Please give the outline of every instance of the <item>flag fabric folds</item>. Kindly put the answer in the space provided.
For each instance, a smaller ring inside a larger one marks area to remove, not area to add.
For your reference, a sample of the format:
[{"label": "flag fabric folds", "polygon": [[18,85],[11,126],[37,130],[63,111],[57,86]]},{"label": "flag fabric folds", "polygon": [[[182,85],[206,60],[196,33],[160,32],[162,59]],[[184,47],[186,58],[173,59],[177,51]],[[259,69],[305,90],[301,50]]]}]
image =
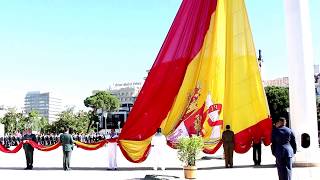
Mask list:
[{"label": "flag fabric folds", "polygon": [[[204,153],[215,153],[221,145],[221,135],[225,125],[230,125],[235,134],[235,151],[239,153],[248,152],[253,142],[263,141],[266,146],[270,144],[272,126],[266,98],[261,79],[252,36],[245,6],[244,0],[184,0],[181,5],[167,36],[153,65],[118,139],[110,139],[91,144],[76,142],[77,147],[87,150],[97,150],[109,142],[117,142],[124,156],[131,162],[143,162],[149,154],[151,139],[160,126],[167,139],[167,144],[173,147],[181,137],[197,135],[202,136],[205,142]],[[48,147],[30,141],[25,141],[40,151],[50,151],[60,147],[60,142]],[[0,151],[7,153],[17,153],[22,147],[22,142],[11,150],[0,144]]]},{"label": "flag fabric folds", "polygon": [[271,122],[265,94],[262,84],[250,28],[244,2],[243,0],[184,0],[181,5],[167,36],[157,57],[151,69],[119,138],[119,145],[122,152],[129,161],[140,162],[145,159],[149,151],[151,139],[158,127],[161,127],[168,140],[168,144],[173,145],[181,136],[201,135],[205,141],[205,153],[214,153],[221,145],[221,134],[225,125],[229,124],[235,133],[235,151],[241,153],[248,151],[253,140],[262,139],[266,145],[270,144]]}]

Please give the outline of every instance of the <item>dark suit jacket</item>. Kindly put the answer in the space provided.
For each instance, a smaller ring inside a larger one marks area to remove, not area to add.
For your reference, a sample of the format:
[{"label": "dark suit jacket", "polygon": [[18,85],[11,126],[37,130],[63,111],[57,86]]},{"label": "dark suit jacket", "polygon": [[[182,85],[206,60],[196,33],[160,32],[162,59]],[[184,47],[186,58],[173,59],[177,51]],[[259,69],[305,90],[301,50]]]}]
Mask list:
[{"label": "dark suit jacket", "polygon": [[272,153],[276,158],[280,158],[293,157],[293,156],[296,152],[296,144],[295,137],[291,129],[287,127],[284,126],[279,128],[274,128],[272,131],[272,144],[271,149],[272,147]]},{"label": "dark suit jacket", "polygon": [[[35,142],[37,142],[37,140],[35,134],[32,134],[28,135],[30,134],[25,134],[22,139],[23,140],[31,140]],[[29,144],[23,144],[23,146],[24,150],[28,151],[32,151],[35,149]]]},{"label": "dark suit jacket", "polygon": [[64,133],[60,135],[60,141],[62,145],[63,149],[63,151],[72,151],[73,149],[74,143],[73,139],[71,135],[66,133]]}]

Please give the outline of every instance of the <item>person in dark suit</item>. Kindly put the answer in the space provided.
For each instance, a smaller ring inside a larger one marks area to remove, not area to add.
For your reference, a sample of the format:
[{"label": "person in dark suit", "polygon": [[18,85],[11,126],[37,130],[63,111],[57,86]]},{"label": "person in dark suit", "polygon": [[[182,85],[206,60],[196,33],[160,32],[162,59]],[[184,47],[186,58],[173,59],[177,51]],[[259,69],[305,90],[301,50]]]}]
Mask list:
[{"label": "person in dark suit", "polygon": [[292,162],[292,158],[296,152],[296,143],[294,134],[291,129],[285,126],[286,124],[286,119],[282,117],[280,117],[276,122],[275,127],[272,131],[272,143],[271,150],[272,148],[272,153],[276,158],[276,165],[278,173],[279,180],[291,180]]},{"label": "person in dark suit", "polygon": [[[70,165],[71,155],[74,145],[74,141],[72,137],[69,133],[69,128],[65,128],[64,131],[64,133],[60,135],[60,141],[62,146],[63,152],[63,168],[66,172],[67,171],[71,170]],[[70,128],[70,133],[72,133],[72,131]]]},{"label": "person in dark suit", "polygon": [[31,128],[28,128],[25,132],[25,133],[22,139],[23,141],[23,148],[25,152],[25,154],[27,166],[25,169],[26,170],[32,170],[33,168],[33,155],[34,149],[30,144],[26,143],[29,139],[29,141],[31,140],[35,142],[37,142],[37,140],[35,134],[32,134]]},{"label": "person in dark suit", "polygon": [[234,142],[234,132],[230,130],[230,125],[226,125],[226,129],[222,134],[222,139],[224,151],[225,159],[225,167],[228,168],[228,167],[232,168],[233,166],[233,160]]}]

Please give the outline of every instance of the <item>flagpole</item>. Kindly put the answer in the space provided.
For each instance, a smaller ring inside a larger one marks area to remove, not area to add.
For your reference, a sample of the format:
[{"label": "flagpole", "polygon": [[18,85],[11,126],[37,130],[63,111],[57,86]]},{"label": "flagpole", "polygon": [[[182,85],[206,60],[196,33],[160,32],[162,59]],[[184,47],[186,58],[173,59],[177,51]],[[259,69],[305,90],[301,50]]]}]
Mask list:
[{"label": "flagpole", "polygon": [[[285,8],[286,33],[288,65],[289,69],[289,88],[290,110],[290,124],[296,136],[298,151],[295,158],[296,165],[309,166],[316,164],[318,157],[315,152],[319,152],[316,106],[315,89],[313,67],[314,63],[313,56],[312,40],[310,26],[309,7],[308,0],[284,0]],[[303,137],[303,136],[310,136],[310,146],[306,148],[303,147],[301,142],[304,142]]]}]

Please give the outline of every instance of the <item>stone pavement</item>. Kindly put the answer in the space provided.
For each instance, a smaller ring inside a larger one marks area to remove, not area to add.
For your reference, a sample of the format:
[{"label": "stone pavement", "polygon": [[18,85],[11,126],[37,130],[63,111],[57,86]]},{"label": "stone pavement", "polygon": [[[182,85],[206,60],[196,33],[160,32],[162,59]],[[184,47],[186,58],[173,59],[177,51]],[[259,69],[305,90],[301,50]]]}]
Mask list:
[{"label": "stone pavement", "polygon": [[[75,149],[72,155],[72,159],[71,166],[73,170],[66,172],[62,170],[62,153],[61,149],[48,152],[43,152],[35,150],[34,159],[34,170],[23,170],[25,163],[24,151],[22,150],[15,154],[7,154],[0,152],[0,168],[1,180],[4,176],[13,179],[21,179],[26,178],[34,180],[59,179],[64,179],[68,178],[75,179],[101,179],[128,180],[143,179],[148,175],[157,175],[163,179],[184,179],[182,165],[178,160],[176,156],[176,151],[166,146],[166,151],[164,159],[166,163],[167,167],[165,171],[160,170],[156,171],[152,170],[152,153],[145,162],[137,164],[128,162],[118,150],[117,156],[119,169],[116,171],[106,171],[108,163],[107,156],[107,149],[104,147],[96,151],[87,151],[80,149]],[[270,147],[263,147],[262,158],[262,165],[258,167],[253,166],[252,155],[252,151],[242,154],[235,153],[234,158],[234,168],[224,168],[224,160],[221,158],[223,152],[219,151],[214,155],[205,155],[197,162],[198,172],[198,179],[202,180],[213,179],[223,179],[227,180],[231,179],[244,180],[277,180],[277,171],[274,165],[275,160],[270,151]],[[293,169],[293,180],[320,180],[320,167],[297,168],[297,167]]]}]

